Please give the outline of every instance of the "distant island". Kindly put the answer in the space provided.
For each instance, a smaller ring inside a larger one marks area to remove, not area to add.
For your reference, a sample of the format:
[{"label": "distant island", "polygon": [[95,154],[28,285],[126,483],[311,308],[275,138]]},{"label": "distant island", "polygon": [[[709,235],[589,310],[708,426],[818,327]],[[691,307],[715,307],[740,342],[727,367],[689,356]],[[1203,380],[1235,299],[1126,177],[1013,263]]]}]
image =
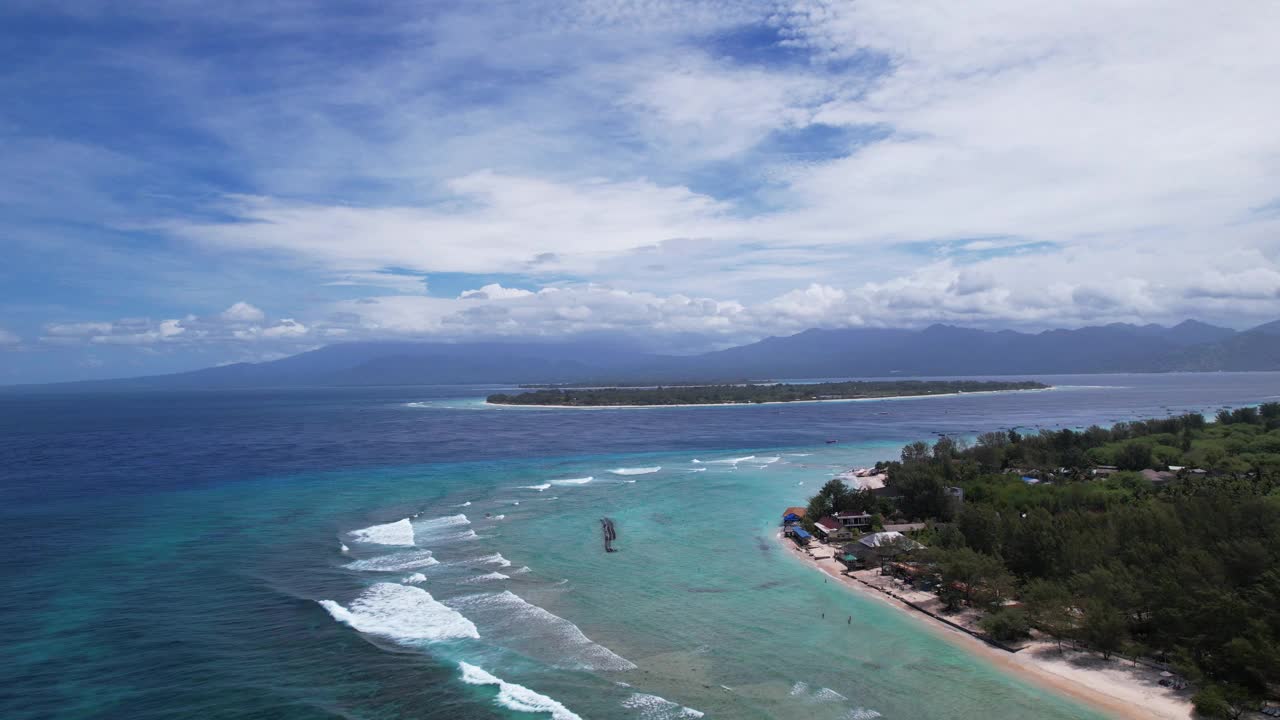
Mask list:
[{"label": "distant island", "polygon": [[673,380],[669,381],[655,380],[645,380],[610,382],[593,382],[529,383],[517,385],[521,390],[567,389],[585,389],[652,388],[697,387],[704,387],[718,385],[755,385],[774,384],[771,379],[711,380],[703,380]]},{"label": "distant island", "polygon": [[517,394],[496,394],[488,396],[487,403],[505,405],[579,407],[712,405],[799,402],[941,395],[982,392],[1047,389],[1048,385],[1032,381],[905,381],[859,381],[801,384],[721,384],[690,386],[683,385],[640,388],[615,387],[611,388],[565,388],[543,389]]}]

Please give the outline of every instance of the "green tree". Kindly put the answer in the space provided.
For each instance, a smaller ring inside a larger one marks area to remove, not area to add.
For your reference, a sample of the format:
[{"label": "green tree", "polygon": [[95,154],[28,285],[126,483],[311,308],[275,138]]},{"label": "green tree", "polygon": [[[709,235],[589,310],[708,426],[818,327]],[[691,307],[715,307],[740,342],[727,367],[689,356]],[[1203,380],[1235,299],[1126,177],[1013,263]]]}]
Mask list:
[{"label": "green tree", "polygon": [[982,629],[995,640],[1002,642],[1008,642],[1023,638],[1027,635],[1030,628],[1029,620],[1026,612],[1020,608],[1012,607],[1002,607],[985,616],[980,622]]},{"label": "green tree", "polygon": [[1002,531],[999,513],[988,505],[968,503],[961,510],[957,518],[957,528],[964,538],[967,546],[977,551],[991,555],[999,555],[1001,548],[1001,539]]},{"label": "green tree", "polygon": [[1108,658],[1125,644],[1127,635],[1127,627],[1118,609],[1101,602],[1090,602],[1085,605],[1079,631],[1080,638],[1091,648],[1102,653],[1104,660]]},{"label": "green tree", "polygon": [[1151,467],[1153,460],[1151,446],[1140,442],[1129,442],[1124,445],[1116,455],[1116,464],[1121,470],[1139,471]]},{"label": "green tree", "polygon": [[1041,579],[1030,582],[1023,591],[1022,598],[1030,619],[1033,624],[1056,641],[1060,652],[1063,639],[1070,637],[1074,628],[1074,624],[1071,612],[1071,595],[1065,586],[1055,581]]}]

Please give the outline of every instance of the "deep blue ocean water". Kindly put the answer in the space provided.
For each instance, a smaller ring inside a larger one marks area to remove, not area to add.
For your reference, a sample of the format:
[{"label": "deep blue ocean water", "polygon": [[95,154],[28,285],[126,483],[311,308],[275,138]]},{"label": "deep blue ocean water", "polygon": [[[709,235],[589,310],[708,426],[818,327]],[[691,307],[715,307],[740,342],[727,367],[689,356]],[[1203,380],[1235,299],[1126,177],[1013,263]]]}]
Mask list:
[{"label": "deep blue ocean water", "polygon": [[[278,718],[695,717],[804,717],[813,718],[1096,717],[1091,711],[1006,677],[910,618],[830,583],[780,550],[772,539],[781,506],[798,503],[836,471],[894,456],[905,441],[1007,428],[1068,427],[1262,402],[1280,395],[1280,374],[1053,376],[1052,391],[856,402],[664,409],[572,410],[485,407],[477,400],[498,387],[416,387],[199,393],[0,394],[0,516],[5,550],[0,556],[0,718]],[[618,521],[620,553],[602,553],[597,519],[606,514]]]}]

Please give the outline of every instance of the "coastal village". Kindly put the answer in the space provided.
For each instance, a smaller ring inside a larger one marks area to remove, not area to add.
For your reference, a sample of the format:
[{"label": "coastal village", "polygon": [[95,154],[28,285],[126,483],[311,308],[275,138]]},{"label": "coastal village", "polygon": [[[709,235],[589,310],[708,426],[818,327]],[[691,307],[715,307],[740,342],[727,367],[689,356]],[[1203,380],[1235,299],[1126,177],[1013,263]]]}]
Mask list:
[{"label": "coastal village", "polygon": [[[1187,502],[1188,513],[1204,514],[1207,504],[1188,495],[1209,495],[1223,487],[1273,490],[1279,467],[1275,455],[1221,452],[1219,439],[1254,438],[1280,430],[1280,405],[1219,414],[1218,423],[1208,427],[1198,415],[1085,431],[1044,431],[1025,438],[1012,431],[985,434],[972,446],[942,436],[934,446],[916,442],[904,448],[901,460],[836,473],[807,504],[781,508],[779,535],[797,555],[831,577],[920,617],[998,664],[1022,672],[1121,718],[1280,717],[1280,688],[1264,680],[1250,689],[1219,674],[1240,672],[1241,660],[1222,669],[1223,650],[1185,650],[1211,631],[1202,629],[1188,640],[1154,625],[1155,618],[1178,617],[1160,604],[1179,602],[1150,577],[1128,574],[1098,539],[1090,540],[1096,561],[1077,561],[1063,536],[1074,528],[1111,526],[1107,516],[1145,505],[1156,508]],[[1236,648],[1250,642],[1262,649],[1245,663],[1270,663],[1275,644],[1257,639],[1229,641]],[[1149,554],[1136,561],[1164,571],[1172,559]],[[1210,526],[1229,548],[1239,544],[1219,521]],[[1174,554],[1171,532],[1147,529]],[[1068,562],[1085,562],[1081,570],[1064,571]],[[1118,542],[1144,543],[1121,532]],[[1228,553],[1218,553],[1214,560],[1235,563]],[[1103,606],[1098,597],[1116,598]]]}]

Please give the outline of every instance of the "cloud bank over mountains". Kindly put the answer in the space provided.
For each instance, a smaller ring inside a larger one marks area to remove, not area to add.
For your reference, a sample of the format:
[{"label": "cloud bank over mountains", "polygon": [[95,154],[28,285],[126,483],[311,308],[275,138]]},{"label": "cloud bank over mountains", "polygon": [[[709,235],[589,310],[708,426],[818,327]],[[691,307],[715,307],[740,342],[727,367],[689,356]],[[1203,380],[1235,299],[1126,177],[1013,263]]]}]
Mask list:
[{"label": "cloud bank over mountains", "polygon": [[0,308],[0,345],[10,357],[76,357],[109,346],[169,355],[201,347],[201,361],[264,357],[345,339],[553,337],[612,332],[667,350],[702,349],[815,327],[920,326],[935,322],[1030,329],[1114,322],[1173,322],[1190,316],[1242,328],[1280,316],[1280,97],[1270,89],[1280,71],[1280,8],[1256,3],[1087,3],[1051,8],[1001,0],[971,2],[660,2],[528,0],[495,14],[475,5],[389,3],[356,14],[289,2],[238,12],[183,3],[81,6],[73,13],[28,4],[6,9],[7,31],[60,42],[14,48],[0,81],[23,102],[0,112],[10,169],[0,181],[1,226],[12,263]]}]

